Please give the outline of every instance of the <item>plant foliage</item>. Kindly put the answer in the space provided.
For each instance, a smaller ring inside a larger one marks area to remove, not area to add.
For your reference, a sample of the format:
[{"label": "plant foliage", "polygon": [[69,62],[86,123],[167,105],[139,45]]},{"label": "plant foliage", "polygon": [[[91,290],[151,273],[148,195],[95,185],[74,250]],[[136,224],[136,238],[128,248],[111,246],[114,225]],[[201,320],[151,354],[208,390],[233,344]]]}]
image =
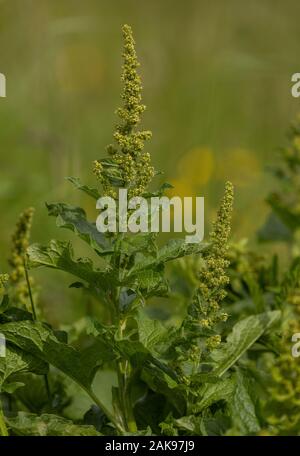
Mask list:
[{"label": "plant foliage", "polygon": [[[14,235],[9,274],[0,275],[0,332],[7,339],[6,356],[0,358],[0,383],[2,402],[0,417],[0,434],[5,435],[135,435],[139,434],[168,435],[214,435],[299,434],[299,376],[291,377],[297,363],[290,356],[289,338],[298,329],[300,277],[299,261],[296,256],[284,277],[280,277],[277,258],[267,258],[249,248],[244,242],[230,243],[231,217],[233,205],[233,185],[228,183],[207,243],[188,244],[182,239],[171,240],[161,247],[157,233],[142,233],[134,235],[127,233],[105,234],[99,233],[94,222],[89,221],[85,209],[62,202],[46,203],[49,215],[55,217],[57,226],[69,231],[69,241],[51,240],[47,245],[33,244],[28,246],[33,212],[31,208],[21,215]],[[137,71],[139,65],[131,29],[127,24],[123,27],[124,51],[122,107],[117,110],[120,121],[114,133],[114,144],[107,147],[108,157],[95,160],[93,170],[97,180],[95,188],[85,185],[76,177],[67,178],[75,188],[87,194],[95,202],[102,195],[112,196],[118,205],[118,188],[127,188],[130,196],[162,195],[168,188],[167,184],[152,194],[148,187],[155,174],[149,153],[144,151],[145,141],[151,138],[151,132],[138,129],[145,106],[141,104],[141,81]],[[78,289],[84,299],[91,297],[105,312],[102,320],[96,312],[69,327],[53,329],[43,318],[42,307],[32,275],[35,268],[49,268],[70,274],[71,287]],[[294,243],[300,223],[299,209],[293,196],[295,189],[299,192],[296,174],[299,168],[299,132],[295,129],[291,147],[283,153],[284,169],[277,168],[275,172],[288,190],[268,198],[272,211],[271,217],[260,231],[260,239],[281,239]],[[184,310],[181,318],[163,320],[152,314],[148,305],[150,298],[166,299],[175,305],[178,301]],[[97,388],[97,376],[109,371],[113,376],[110,401]],[[86,257],[78,257],[75,251],[74,236],[85,244]],[[78,415],[71,410],[78,397],[83,397],[83,411]],[[274,217],[278,228],[274,235]]]}]

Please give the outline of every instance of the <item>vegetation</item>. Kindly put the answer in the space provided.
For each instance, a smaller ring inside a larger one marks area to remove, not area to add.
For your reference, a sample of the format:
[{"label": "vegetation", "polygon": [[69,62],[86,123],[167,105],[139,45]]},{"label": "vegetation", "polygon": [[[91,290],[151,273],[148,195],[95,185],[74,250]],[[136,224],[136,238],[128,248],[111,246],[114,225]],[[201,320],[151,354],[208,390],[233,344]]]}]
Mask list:
[{"label": "vegetation", "polygon": [[[161,247],[157,233],[141,233],[134,235],[128,233],[104,234],[97,231],[95,224],[89,221],[83,208],[64,203],[47,203],[48,214],[56,218],[57,226],[64,228],[84,242],[88,257],[77,257],[71,240],[51,240],[48,245],[33,244],[28,247],[33,212],[30,208],[21,215],[14,234],[10,265],[11,271],[0,276],[0,331],[7,341],[6,356],[0,359],[0,381],[2,405],[0,416],[0,434],[8,435],[299,435],[300,424],[298,363],[291,355],[291,336],[298,330],[300,277],[297,232],[300,222],[295,194],[298,188],[297,175],[300,165],[299,131],[294,128],[290,146],[282,153],[282,167],[275,170],[282,183],[282,192],[268,198],[272,209],[271,218],[259,232],[259,241],[285,240],[291,251],[291,260],[285,273],[280,272],[278,256],[261,256],[260,245],[254,252],[243,241],[230,243],[231,218],[233,206],[233,185],[228,181],[207,243],[188,244],[182,239],[171,240]],[[138,64],[131,28],[124,25],[123,106],[117,110],[120,122],[114,133],[115,144],[107,147],[108,157],[96,160],[92,168],[97,179],[97,188],[85,185],[76,177],[67,178],[75,187],[96,202],[101,195],[110,195],[117,200],[118,188],[127,188],[131,196],[163,195],[170,187],[167,183],[154,192],[147,188],[155,174],[149,153],[144,152],[144,144],[151,136],[150,132],[138,129],[144,107],[141,103],[141,81],[137,72]],[[81,292],[84,299],[95,301],[102,312],[87,316],[69,327],[54,329],[45,321],[39,299],[38,287],[32,277],[35,268],[41,267],[62,271],[76,277],[70,286]],[[147,304],[152,297],[166,298],[184,308],[182,321],[165,321],[151,317]],[[116,381],[112,388],[110,402],[95,390],[95,377],[108,369],[114,372]],[[72,413],[72,406],[82,391],[89,405],[81,416]]]}]

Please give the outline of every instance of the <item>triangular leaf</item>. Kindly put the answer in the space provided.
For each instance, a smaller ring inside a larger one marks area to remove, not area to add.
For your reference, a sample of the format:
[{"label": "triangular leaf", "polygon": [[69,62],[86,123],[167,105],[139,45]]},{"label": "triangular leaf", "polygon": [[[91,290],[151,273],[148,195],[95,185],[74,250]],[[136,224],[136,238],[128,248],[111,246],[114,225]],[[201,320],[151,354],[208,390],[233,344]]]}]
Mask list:
[{"label": "triangular leaf", "polygon": [[269,329],[280,318],[281,312],[279,311],[271,311],[256,315],[253,315],[243,319],[236,324],[227,338],[227,340],[224,346],[212,352],[211,356],[214,361],[216,361],[217,367],[212,374],[215,375],[222,376],[230,367],[234,365],[239,358],[263,335],[265,331]]},{"label": "triangular leaf", "polygon": [[81,183],[80,179],[76,177],[66,177],[66,179],[70,182],[78,189],[84,192],[96,200],[98,200],[101,196],[99,191],[95,188],[90,187]]},{"label": "triangular leaf", "polygon": [[63,203],[54,203],[48,204],[46,203],[49,215],[58,217],[56,219],[57,226],[68,229],[72,231],[91,246],[96,252],[103,255],[105,253],[111,253],[110,245],[104,234],[98,231],[95,223],[87,222],[86,213],[82,208]]},{"label": "triangular leaf", "polygon": [[92,261],[86,258],[82,259],[82,258],[75,260],[72,246],[70,242],[51,240],[49,246],[42,246],[39,244],[33,244],[28,248],[29,266],[34,267],[46,266],[55,269],[59,269],[72,274],[82,280],[84,280],[94,287],[105,288],[109,287],[113,278],[112,273],[108,270],[103,271],[94,269]]}]

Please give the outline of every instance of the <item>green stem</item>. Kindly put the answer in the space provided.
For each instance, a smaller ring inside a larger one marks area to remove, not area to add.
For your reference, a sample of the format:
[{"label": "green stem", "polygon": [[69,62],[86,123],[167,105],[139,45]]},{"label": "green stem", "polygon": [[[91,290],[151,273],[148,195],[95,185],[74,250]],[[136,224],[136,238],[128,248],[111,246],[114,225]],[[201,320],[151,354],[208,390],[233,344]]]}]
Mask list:
[{"label": "green stem", "polygon": [[[23,261],[24,267],[25,275],[28,291],[29,296],[30,300],[33,317],[33,321],[37,321],[37,316],[35,308],[31,286],[26,263],[25,259],[25,257]],[[49,402],[51,401],[51,394],[49,384],[48,375],[44,373],[44,378],[45,386]]]},{"label": "green stem", "polygon": [[131,367],[128,361],[125,361],[124,385],[124,402],[126,417],[129,432],[136,432],[137,428],[136,421],[134,416],[133,409],[131,401],[131,384],[132,376]]},{"label": "green stem", "polygon": [[114,416],[113,415],[103,404],[94,393],[94,392],[87,389],[84,390],[87,392],[87,393],[95,403],[103,412],[109,419],[111,422],[116,428],[121,435],[122,435],[125,433],[125,429],[116,421]]},{"label": "green stem", "polygon": [[0,404],[0,436],[9,436],[9,435],[5,421],[4,415],[2,409],[1,402]]},{"label": "green stem", "polygon": [[[131,366],[128,360],[122,360],[117,363],[118,380],[118,384],[120,395],[121,403],[123,410],[124,422],[125,420],[127,430],[130,432],[137,432],[137,427],[133,411],[131,400]],[[122,338],[125,327],[126,322],[119,321],[120,337]]]},{"label": "green stem", "polygon": [[[119,401],[122,409],[121,411],[126,430],[130,432],[137,432],[137,427],[131,402],[131,396],[130,392],[131,386],[131,368],[130,363],[126,360],[117,361],[116,366],[118,379]],[[122,269],[122,255],[120,252],[120,245],[124,237],[124,233],[119,233],[116,238],[113,260],[113,267],[118,270],[119,282],[123,281],[124,265]],[[126,320],[122,321],[122,316],[120,313],[119,303],[120,293],[120,287],[118,287],[114,290],[113,297],[113,305],[116,316],[116,324],[119,329],[119,336],[121,340],[123,337],[123,333],[126,327]]]}]

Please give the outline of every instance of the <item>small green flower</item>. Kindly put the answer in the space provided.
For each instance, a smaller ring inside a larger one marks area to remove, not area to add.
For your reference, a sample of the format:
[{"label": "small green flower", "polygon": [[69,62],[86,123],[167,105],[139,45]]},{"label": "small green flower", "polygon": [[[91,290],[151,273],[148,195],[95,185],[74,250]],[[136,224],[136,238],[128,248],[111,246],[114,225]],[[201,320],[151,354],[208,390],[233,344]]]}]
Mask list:
[{"label": "small green flower", "polygon": [[220,335],[216,335],[209,337],[206,341],[206,345],[209,350],[213,350],[217,348],[218,348],[219,344],[220,346],[221,340],[221,336]]}]

